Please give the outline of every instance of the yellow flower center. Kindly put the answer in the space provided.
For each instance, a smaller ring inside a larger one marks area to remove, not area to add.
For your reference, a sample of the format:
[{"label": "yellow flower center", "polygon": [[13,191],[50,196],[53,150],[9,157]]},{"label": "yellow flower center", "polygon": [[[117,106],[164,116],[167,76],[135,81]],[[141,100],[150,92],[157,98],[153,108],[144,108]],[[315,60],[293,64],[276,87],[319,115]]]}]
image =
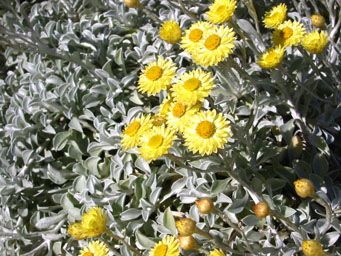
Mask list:
[{"label": "yellow flower center", "polygon": [[157,246],[154,251],[154,254],[152,255],[157,256],[166,256],[167,250],[168,250],[168,246],[163,244],[162,244],[158,246]]},{"label": "yellow flower center", "polygon": [[149,139],[148,146],[155,149],[162,145],[163,141],[163,137],[160,135],[155,135]]},{"label": "yellow flower center", "polygon": [[154,67],[150,67],[146,72],[146,77],[150,80],[154,81],[160,78],[162,75],[163,69],[158,66],[152,66]]},{"label": "yellow flower center", "polygon": [[94,254],[90,252],[85,252],[85,253],[81,255],[83,256],[94,256]]},{"label": "yellow flower center", "polygon": [[199,79],[195,78],[191,78],[187,80],[186,80],[183,85],[185,89],[189,91],[193,91],[197,89],[200,85],[201,83]]},{"label": "yellow flower center", "polygon": [[221,39],[218,35],[211,35],[206,39],[205,43],[205,47],[209,50],[214,50],[220,45]]},{"label": "yellow flower center", "polygon": [[293,34],[293,30],[291,28],[287,27],[286,26],[283,30],[282,28],[281,35],[283,39],[289,39]]},{"label": "yellow flower center", "polygon": [[172,111],[173,116],[178,117],[184,116],[183,115],[185,112],[185,108],[184,104],[180,103],[176,103],[173,108]]},{"label": "yellow flower center", "polygon": [[190,41],[194,42],[198,42],[202,37],[203,33],[203,31],[199,29],[194,29],[190,31],[189,36]]},{"label": "yellow flower center", "polygon": [[124,135],[125,134],[129,136],[134,136],[137,132],[141,126],[141,124],[137,121],[135,121],[133,122],[128,125],[124,131]]},{"label": "yellow flower center", "polygon": [[268,62],[272,62],[276,61],[278,57],[277,56],[276,52],[274,51],[270,51],[272,52],[269,52],[266,58],[266,59]]},{"label": "yellow flower center", "polygon": [[196,128],[196,133],[201,137],[205,139],[212,137],[212,136],[215,132],[215,127],[213,123],[209,121],[203,121],[199,123]]},{"label": "yellow flower center", "polygon": [[217,13],[219,14],[224,12],[225,10],[226,12],[227,6],[225,5],[221,5],[217,7],[216,12]]}]

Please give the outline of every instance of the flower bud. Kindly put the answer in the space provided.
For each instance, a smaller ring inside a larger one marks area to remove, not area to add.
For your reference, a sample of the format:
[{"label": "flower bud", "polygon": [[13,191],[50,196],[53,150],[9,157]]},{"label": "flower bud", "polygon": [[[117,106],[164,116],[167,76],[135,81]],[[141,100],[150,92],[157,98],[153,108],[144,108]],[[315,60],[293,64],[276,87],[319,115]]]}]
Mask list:
[{"label": "flower bud", "polygon": [[180,246],[183,250],[195,250],[198,246],[196,241],[193,236],[180,236],[178,237]]},{"label": "flower bud", "polygon": [[313,184],[310,180],[303,178],[304,179],[299,179],[295,181],[294,182],[294,187],[297,194],[299,196],[302,198],[313,197],[315,194],[315,189]]},{"label": "flower bud", "polygon": [[196,232],[196,222],[193,220],[189,218],[183,218],[177,221],[176,220],[176,225],[178,232],[180,236],[189,236]]},{"label": "flower bud", "polygon": [[211,213],[214,209],[214,205],[212,199],[205,197],[206,198],[202,198],[195,201],[195,203],[198,209],[199,213],[203,214],[207,214]]},{"label": "flower bud", "polygon": [[254,208],[252,208],[257,218],[264,218],[270,214],[270,209],[267,203],[263,201],[264,202],[259,202],[255,205],[252,207]]},{"label": "flower bud", "polygon": [[140,7],[140,1],[138,0],[124,0],[124,4],[129,8],[136,8]]},{"label": "flower bud", "polygon": [[302,250],[304,255],[307,256],[320,256],[324,255],[322,244],[315,240],[304,240],[302,243]]},{"label": "flower bud", "polygon": [[274,136],[280,135],[281,134],[280,130],[278,126],[272,126],[271,128],[271,132],[272,132]]},{"label": "flower bud", "polygon": [[323,28],[325,25],[325,18],[319,14],[315,14],[311,16],[311,20],[313,25],[318,28]]}]

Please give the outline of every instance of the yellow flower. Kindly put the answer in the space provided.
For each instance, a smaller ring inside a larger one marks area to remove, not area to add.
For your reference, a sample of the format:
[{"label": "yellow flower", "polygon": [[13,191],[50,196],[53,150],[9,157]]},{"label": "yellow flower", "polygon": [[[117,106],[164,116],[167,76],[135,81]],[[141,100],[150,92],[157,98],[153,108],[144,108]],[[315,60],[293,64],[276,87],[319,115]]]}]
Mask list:
[{"label": "yellow flower", "polygon": [[263,20],[264,26],[267,28],[276,28],[281,24],[283,23],[286,17],[287,11],[287,7],[286,5],[282,3],[274,7],[269,11],[265,13],[265,16]]},{"label": "yellow flower", "polygon": [[162,116],[166,117],[170,109],[170,107],[173,101],[173,98],[172,97],[168,95],[162,102],[159,107],[159,114]]},{"label": "yellow flower", "polygon": [[197,102],[201,102],[210,94],[211,90],[214,85],[214,80],[212,74],[209,72],[204,71],[200,69],[198,69],[183,74],[179,77],[178,81],[174,84],[170,90],[172,91],[172,95],[176,101],[182,102],[187,105],[191,106],[196,104]]},{"label": "yellow flower", "polygon": [[167,129],[164,125],[160,126],[155,126],[150,130],[144,133],[141,138],[139,151],[141,155],[146,161],[150,161],[155,160],[168,152],[168,151],[172,145],[175,138],[175,132],[168,128]]},{"label": "yellow flower", "polygon": [[105,232],[106,232],[106,224],[107,218],[104,212],[101,208],[97,207],[91,207],[87,212],[83,214],[81,222],[83,228],[87,238],[90,238],[99,236]]},{"label": "yellow flower", "polygon": [[108,256],[109,254],[109,249],[106,245],[105,243],[98,241],[93,241],[89,243],[88,247],[84,247],[80,252],[79,256]]},{"label": "yellow flower", "polygon": [[295,21],[288,20],[283,23],[277,27],[277,28],[273,33],[273,41],[276,46],[279,45],[286,47],[289,46],[295,46],[300,44],[304,35],[305,35],[305,29],[303,26],[303,24],[296,21]]},{"label": "yellow flower", "polygon": [[194,153],[198,153],[203,156],[213,154],[211,153],[216,153],[218,149],[223,148],[229,137],[231,137],[231,133],[229,123],[222,115],[221,113],[217,114],[215,110],[208,111],[203,111],[193,116],[187,127],[184,132],[185,144],[188,148],[188,149]]},{"label": "yellow flower", "polygon": [[162,23],[159,34],[161,39],[171,44],[175,44],[180,41],[181,37],[181,29],[177,22],[173,21],[166,21]]},{"label": "yellow flower", "polygon": [[171,104],[170,111],[168,112],[167,119],[167,125],[172,129],[175,131],[178,131],[182,133],[186,127],[188,122],[195,113],[199,111],[201,104],[196,105],[192,107],[188,106],[181,102],[175,102]]},{"label": "yellow flower", "polygon": [[214,24],[213,26],[212,24],[207,22],[200,21],[195,23],[190,27],[190,28],[185,31],[185,35],[182,38],[180,44],[181,48],[190,53],[192,53],[196,51],[199,44],[202,40],[204,38],[204,34],[209,30],[214,28]]},{"label": "yellow flower", "polygon": [[147,130],[151,128],[152,122],[151,124],[151,119],[149,115],[146,116],[142,115],[142,116],[138,118],[134,118],[126,127],[123,132],[121,136],[122,137],[121,141],[122,149],[127,150],[137,146],[139,142],[141,135]]},{"label": "yellow flower", "polygon": [[321,244],[321,243],[317,242],[319,241],[313,240],[304,240],[302,243],[302,250],[304,255],[307,256],[323,256],[324,254],[323,248]]},{"label": "yellow flower", "polygon": [[264,69],[268,69],[275,68],[282,62],[284,56],[285,50],[283,47],[279,46],[277,46],[277,47],[270,49],[261,55],[261,56],[257,63],[258,63],[258,65]]},{"label": "yellow flower", "polygon": [[81,240],[86,238],[86,235],[83,228],[81,223],[72,223],[74,224],[70,224],[68,228],[68,234],[74,238],[78,240]]},{"label": "yellow flower", "polygon": [[308,179],[303,178],[295,181],[294,182],[294,187],[297,194],[302,198],[313,197],[315,194],[315,188],[312,182]]},{"label": "yellow flower", "polygon": [[152,248],[149,255],[152,256],[179,256],[180,254],[179,243],[177,239],[173,236],[166,236]]},{"label": "yellow flower", "polygon": [[217,65],[217,64],[225,59],[232,53],[234,46],[235,38],[235,34],[232,29],[226,26],[216,26],[205,34],[203,39],[198,46],[197,51],[193,52],[192,55],[193,60],[199,65],[205,67]]},{"label": "yellow flower", "polygon": [[159,114],[155,114],[157,115],[153,115],[151,118],[151,122],[153,126],[160,126],[164,124],[166,124],[167,119],[166,118],[166,117]]},{"label": "yellow flower", "polygon": [[207,12],[206,13],[206,19],[212,23],[216,24],[220,24],[224,22],[229,21],[233,14],[235,10],[237,5],[236,0],[215,0],[213,4],[209,7],[209,11]]},{"label": "yellow flower", "polygon": [[311,53],[317,54],[322,53],[328,43],[328,34],[324,31],[319,32],[319,31],[316,30],[308,34],[303,38],[302,43],[303,46],[305,50]]},{"label": "yellow flower", "polygon": [[214,250],[210,252],[209,256],[225,256],[224,252],[220,249],[214,249]]},{"label": "yellow flower", "polygon": [[318,28],[323,28],[325,25],[325,18],[319,14],[315,14],[311,16],[311,20],[312,24],[313,25]]},{"label": "yellow flower", "polygon": [[170,60],[167,60],[160,56],[156,61],[148,64],[146,68],[142,72],[139,78],[138,85],[139,83],[138,90],[149,95],[155,95],[161,91],[161,90],[165,90],[169,88],[174,77],[176,72],[176,68],[174,63]]}]

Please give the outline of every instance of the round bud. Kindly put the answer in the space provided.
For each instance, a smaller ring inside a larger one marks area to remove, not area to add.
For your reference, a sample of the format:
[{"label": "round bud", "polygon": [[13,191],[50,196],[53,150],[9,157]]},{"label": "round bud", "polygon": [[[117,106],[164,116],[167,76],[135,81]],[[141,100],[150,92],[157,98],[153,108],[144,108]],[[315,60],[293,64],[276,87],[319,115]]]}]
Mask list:
[{"label": "round bud", "polygon": [[318,28],[323,28],[325,25],[325,18],[319,14],[315,14],[311,16],[311,20],[313,25]]},{"label": "round bud", "polygon": [[198,209],[199,213],[203,214],[207,214],[211,213],[214,209],[214,205],[212,199],[205,197],[206,198],[202,198],[195,201],[195,203]]},{"label": "round bud", "polygon": [[281,134],[280,130],[278,126],[272,126],[271,128],[271,132],[272,132],[274,136],[280,135]]},{"label": "round bud", "polygon": [[302,250],[304,255],[307,256],[320,256],[324,255],[322,244],[315,240],[304,240],[302,243]]},{"label": "round bud", "polygon": [[254,208],[252,208],[257,218],[264,218],[270,214],[270,209],[267,203],[263,201],[264,202],[259,202],[252,207]]},{"label": "round bud", "polygon": [[189,218],[183,218],[177,221],[176,220],[176,225],[178,232],[180,236],[189,236],[196,232],[196,222],[193,220]]},{"label": "round bud", "polygon": [[124,0],[124,4],[129,8],[136,8],[140,7],[140,1],[138,0]]},{"label": "round bud", "polygon": [[193,236],[180,236],[178,237],[180,246],[183,250],[195,250],[198,246],[196,241]]},{"label": "round bud", "polygon": [[313,184],[310,180],[303,178],[295,181],[294,182],[294,187],[297,194],[299,196],[302,198],[313,197],[315,194],[315,189]]}]

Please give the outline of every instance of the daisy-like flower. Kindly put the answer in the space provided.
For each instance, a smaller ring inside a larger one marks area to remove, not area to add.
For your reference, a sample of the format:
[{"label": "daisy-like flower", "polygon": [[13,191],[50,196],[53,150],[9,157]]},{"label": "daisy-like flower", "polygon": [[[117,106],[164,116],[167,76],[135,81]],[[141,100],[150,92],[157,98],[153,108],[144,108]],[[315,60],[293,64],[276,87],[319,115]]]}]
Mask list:
[{"label": "daisy-like flower", "polygon": [[184,103],[178,102],[173,102],[171,106],[167,116],[167,124],[170,128],[180,132],[182,133],[187,125],[191,117],[192,116],[197,112],[198,112],[202,104],[198,104],[192,107],[188,106],[187,107]]},{"label": "daisy-like flower", "polygon": [[284,4],[282,3],[272,8],[270,11],[266,12],[263,20],[264,26],[267,28],[276,28],[281,24],[283,23],[286,18],[287,10],[287,6]]},{"label": "daisy-like flower", "polygon": [[83,248],[80,252],[79,256],[108,256],[109,254],[109,249],[106,245],[105,243],[98,241],[93,241],[89,243],[88,247],[83,247]]},{"label": "daisy-like flower", "polygon": [[152,256],[179,256],[180,254],[179,243],[177,239],[173,236],[166,236],[161,241],[154,245],[154,246],[151,250],[149,255]]},{"label": "daisy-like flower", "polygon": [[159,107],[159,115],[163,116],[167,116],[168,113],[171,105],[173,101],[173,99],[169,94],[162,102]]},{"label": "daisy-like flower", "polygon": [[171,87],[172,95],[176,101],[182,102],[190,106],[194,105],[198,102],[202,102],[210,93],[212,88],[214,85],[214,80],[212,74],[209,72],[204,71],[200,69],[198,69],[183,74],[180,76],[176,84]]},{"label": "daisy-like flower", "polygon": [[188,149],[194,153],[198,153],[203,156],[213,154],[211,153],[216,153],[219,149],[223,148],[229,137],[231,137],[231,131],[228,120],[225,119],[221,113],[217,114],[215,110],[211,110],[209,111],[203,111],[198,113],[192,117],[187,127],[184,132],[185,144],[188,148]]},{"label": "daisy-like flower", "polygon": [[176,21],[173,21],[169,20],[162,23],[159,33],[161,39],[171,44],[175,44],[180,41],[181,37],[181,29],[179,25]]},{"label": "daisy-like flower", "polygon": [[162,57],[160,55],[156,61],[148,64],[146,68],[142,72],[139,78],[138,84],[138,90],[149,95],[155,95],[161,91],[161,90],[165,90],[169,88],[174,77],[176,72],[176,67],[174,63],[170,60],[165,59]]},{"label": "daisy-like flower", "polygon": [[275,68],[281,63],[284,57],[285,49],[284,47],[278,46],[277,47],[270,49],[262,54],[260,58],[257,63],[258,63],[258,65],[264,69],[268,69]]},{"label": "daisy-like flower", "polygon": [[215,0],[213,4],[209,6],[209,11],[206,12],[206,19],[212,23],[216,24],[220,24],[224,22],[229,21],[233,14],[236,8],[237,3],[236,0]]},{"label": "daisy-like flower", "polygon": [[305,35],[305,29],[303,26],[303,24],[296,21],[295,21],[288,20],[283,23],[277,27],[277,28],[273,33],[273,41],[276,46],[281,45],[285,47],[292,46],[296,46],[300,44],[304,35]]},{"label": "daisy-like flower", "polygon": [[235,38],[235,34],[232,29],[226,26],[217,26],[210,30],[205,36],[198,46],[197,51],[192,53],[192,57],[195,62],[199,65],[206,67],[217,65],[217,64],[225,59],[232,53],[234,46]]},{"label": "daisy-like flower", "polygon": [[106,224],[107,218],[102,208],[97,207],[91,207],[87,212],[83,214],[81,222],[83,228],[87,238],[90,238],[97,237],[106,232],[107,226],[106,228]]},{"label": "daisy-like flower", "polygon": [[209,256],[225,256],[224,252],[220,249],[214,249],[214,250],[210,252]]},{"label": "daisy-like flower", "polygon": [[304,37],[302,41],[302,45],[306,51],[316,54],[322,53],[328,43],[328,34],[324,31],[319,32],[319,31],[316,30],[308,34]]},{"label": "daisy-like flower", "polygon": [[203,38],[205,33],[209,30],[215,28],[213,27],[215,26],[208,22],[199,21],[191,25],[191,27],[185,31],[185,35],[182,38],[180,44],[182,49],[183,49],[191,54],[191,53],[196,51],[199,43]]},{"label": "daisy-like flower", "polygon": [[82,224],[77,222],[77,223],[70,224],[67,231],[69,235],[78,240],[81,240],[86,238],[86,232],[85,234],[84,229],[82,225]]},{"label": "daisy-like flower", "polygon": [[150,130],[145,132],[142,136],[140,142],[140,146],[139,151],[141,155],[145,160],[149,162],[155,160],[168,152],[168,151],[172,145],[175,138],[175,132],[168,128],[163,125],[159,126],[155,126]]},{"label": "daisy-like flower", "polygon": [[151,119],[149,115],[146,116],[142,115],[142,116],[138,118],[134,118],[126,127],[123,132],[121,136],[121,144],[123,149],[126,150],[130,149],[137,146],[140,138],[143,133],[147,130],[151,128]]}]

